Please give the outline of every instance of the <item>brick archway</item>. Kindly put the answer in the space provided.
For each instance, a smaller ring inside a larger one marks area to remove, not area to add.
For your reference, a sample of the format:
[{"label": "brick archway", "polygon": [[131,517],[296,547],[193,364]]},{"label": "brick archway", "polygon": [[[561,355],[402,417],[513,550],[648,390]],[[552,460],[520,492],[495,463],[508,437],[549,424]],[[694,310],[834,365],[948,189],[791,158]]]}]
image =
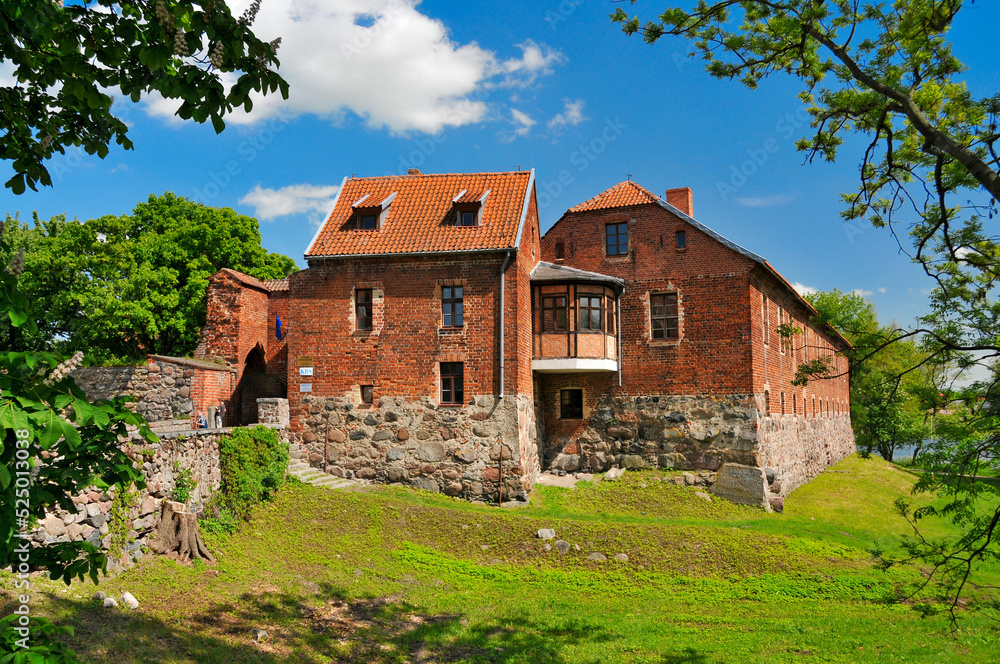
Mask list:
[{"label": "brick archway", "polygon": [[239,420],[242,425],[256,424],[258,418],[257,409],[257,398],[268,396],[266,386],[266,364],[265,353],[262,345],[258,343],[248,353],[243,364],[243,370],[240,382],[240,416]]}]

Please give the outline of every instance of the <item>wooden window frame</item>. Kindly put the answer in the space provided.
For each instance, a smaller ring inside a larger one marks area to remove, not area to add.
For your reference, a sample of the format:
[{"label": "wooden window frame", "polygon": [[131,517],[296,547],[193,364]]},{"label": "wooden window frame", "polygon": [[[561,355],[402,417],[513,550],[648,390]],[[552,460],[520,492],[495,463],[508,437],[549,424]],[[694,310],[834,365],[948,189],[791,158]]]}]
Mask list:
[{"label": "wooden window frame", "polygon": [[441,379],[441,399],[440,403],[443,405],[464,405],[464,362],[441,362],[439,366]]},{"label": "wooden window frame", "polygon": [[[369,288],[359,288],[355,290],[355,307],[356,329],[360,331],[372,331],[374,319],[373,304],[373,289]],[[361,310],[364,305],[367,305],[367,316],[362,315]],[[362,301],[362,294],[367,294],[367,301]],[[367,326],[363,323],[367,320]]]},{"label": "wooden window frame", "polygon": [[565,256],[565,252],[564,243],[560,242],[555,244],[555,261],[563,261]]},{"label": "wooden window frame", "polygon": [[[583,419],[583,392],[582,388],[562,388],[560,391],[560,419]],[[572,403],[573,399],[568,401],[566,397],[572,394],[578,395],[578,399],[579,403]],[[567,413],[567,407],[574,409]]]},{"label": "wooden window frame", "polygon": [[360,385],[361,403],[367,405],[372,405],[374,402],[374,385]]},{"label": "wooden window frame", "polygon": [[[603,294],[589,293],[581,293],[577,295],[577,331],[583,333],[604,333],[606,325],[606,319],[604,298]],[[592,303],[584,304],[584,299],[589,300],[597,300],[598,304],[596,308],[599,318],[599,325],[595,328],[590,326],[592,319],[591,315],[595,308]],[[584,325],[584,312],[587,312],[587,326]]]},{"label": "wooden window frame", "polygon": [[[679,293],[675,291],[663,291],[649,294],[650,337],[652,341],[678,341],[680,337],[680,322]],[[654,313],[655,302],[653,298],[663,298],[663,313],[658,315]],[[664,320],[663,337],[657,337],[656,321]],[[674,336],[669,336],[670,329],[666,323],[672,319],[675,323],[673,328]],[[669,300],[672,295],[674,314],[669,313],[670,304]]]},{"label": "wooden window frame", "polygon": [[[542,332],[564,332],[569,331],[569,293],[561,294],[542,294],[541,318],[542,328]],[[547,310],[553,312],[552,320],[553,327],[548,327],[546,315]],[[550,307],[549,303],[556,300],[563,300],[563,307],[551,305]],[[563,314],[562,327],[558,327],[558,313],[561,310]]]},{"label": "wooden window frame", "polygon": [[[605,252],[607,257],[627,256],[629,252],[629,221],[617,221],[605,223]],[[621,229],[624,229],[624,251],[621,239],[623,234]],[[612,237],[614,237],[614,244],[615,252],[612,254]]]},{"label": "wooden window frame", "polygon": [[686,230],[679,230],[675,232],[675,237],[676,249],[680,251],[686,250],[687,246],[686,241]]},{"label": "wooden window frame", "polygon": [[[452,329],[464,328],[464,287],[461,285],[448,285],[442,286],[441,293],[442,315],[442,327]],[[450,306],[450,312],[447,310]]]}]

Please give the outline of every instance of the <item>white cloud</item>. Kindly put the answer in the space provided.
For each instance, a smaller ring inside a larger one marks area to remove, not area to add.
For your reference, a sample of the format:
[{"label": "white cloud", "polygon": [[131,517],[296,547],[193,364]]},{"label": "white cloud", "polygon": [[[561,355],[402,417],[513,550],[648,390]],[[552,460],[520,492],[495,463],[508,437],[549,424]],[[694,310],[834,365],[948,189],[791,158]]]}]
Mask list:
[{"label": "white cloud", "polygon": [[799,294],[803,296],[819,292],[816,288],[802,284],[798,282],[795,282],[791,284],[791,285]]},{"label": "white cloud", "polygon": [[[418,12],[419,0],[268,0],[262,4],[253,30],[263,40],[283,38],[278,53],[281,75],[290,83],[289,101],[282,100],[279,94],[255,95],[253,112],[236,111],[226,119],[234,124],[253,124],[283,113],[290,115],[311,114],[340,123],[349,112],[360,116],[368,126],[398,132],[416,131],[435,133],[446,127],[476,123],[488,117],[488,104],[483,98],[486,90],[500,86],[529,86],[566,58],[559,52],[530,41],[518,45],[522,56],[505,60],[475,43],[461,44],[453,42],[444,23]],[[172,116],[179,104],[152,97],[146,107],[155,116]],[[240,14],[251,0],[231,2],[234,14]],[[236,77],[231,74],[221,77],[228,88]]]},{"label": "white cloud", "polygon": [[511,111],[513,122],[516,128],[512,130],[499,132],[498,136],[501,141],[507,143],[511,142],[518,137],[522,137],[528,135],[531,129],[537,122],[527,114],[517,109],[512,108]]},{"label": "white cloud", "polygon": [[745,207],[762,208],[774,207],[788,204],[796,198],[796,194],[792,193],[784,193],[769,196],[757,197],[737,197],[735,200],[738,204]]},{"label": "white cloud", "polygon": [[496,72],[504,75],[501,85],[519,87],[523,88],[534,84],[539,76],[551,74],[553,65],[565,63],[566,59],[560,51],[554,50],[544,45],[539,45],[530,39],[525,42],[516,46],[522,50],[522,56],[518,58],[512,58],[498,63],[495,68]]},{"label": "white cloud", "polygon": [[862,297],[867,297],[872,295],[874,293],[871,291],[858,288],[851,291],[852,294],[858,295]]},{"label": "white cloud", "polygon": [[239,200],[240,204],[250,205],[255,208],[255,216],[264,222],[287,215],[307,213],[314,222],[320,221],[319,217],[329,212],[332,207],[334,198],[339,190],[339,186],[327,186],[304,184],[290,185],[279,189],[263,188],[259,184]]},{"label": "white cloud", "polygon": [[881,294],[883,294],[887,293],[887,289],[884,287],[880,287],[876,290]]},{"label": "white cloud", "polygon": [[548,129],[559,131],[569,126],[575,126],[587,119],[583,113],[584,100],[581,99],[573,100],[566,99],[564,111],[554,116],[547,124]]}]

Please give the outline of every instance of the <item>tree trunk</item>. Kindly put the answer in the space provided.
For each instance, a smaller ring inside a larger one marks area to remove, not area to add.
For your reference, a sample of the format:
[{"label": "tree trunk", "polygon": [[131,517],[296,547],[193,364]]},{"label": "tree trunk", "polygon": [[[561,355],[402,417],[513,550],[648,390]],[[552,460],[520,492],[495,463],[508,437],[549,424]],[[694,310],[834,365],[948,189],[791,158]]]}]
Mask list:
[{"label": "tree trunk", "polygon": [[155,553],[164,554],[183,562],[195,559],[204,560],[210,564],[215,564],[215,559],[201,538],[196,515],[188,511],[185,505],[179,502],[163,500],[159,521],[149,542],[150,549]]}]

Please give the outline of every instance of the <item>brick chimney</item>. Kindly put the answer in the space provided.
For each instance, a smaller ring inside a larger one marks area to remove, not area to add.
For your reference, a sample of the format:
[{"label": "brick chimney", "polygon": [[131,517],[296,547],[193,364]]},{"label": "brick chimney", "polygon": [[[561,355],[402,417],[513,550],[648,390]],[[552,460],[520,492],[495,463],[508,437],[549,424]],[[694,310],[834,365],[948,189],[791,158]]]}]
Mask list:
[{"label": "brick chimney", "polygon": [[693,195],[690,188],[685,187],[681,188],[668,189],[665,194],[665,199],[667,203],[678,209],[688,215],[693,217]]}]

